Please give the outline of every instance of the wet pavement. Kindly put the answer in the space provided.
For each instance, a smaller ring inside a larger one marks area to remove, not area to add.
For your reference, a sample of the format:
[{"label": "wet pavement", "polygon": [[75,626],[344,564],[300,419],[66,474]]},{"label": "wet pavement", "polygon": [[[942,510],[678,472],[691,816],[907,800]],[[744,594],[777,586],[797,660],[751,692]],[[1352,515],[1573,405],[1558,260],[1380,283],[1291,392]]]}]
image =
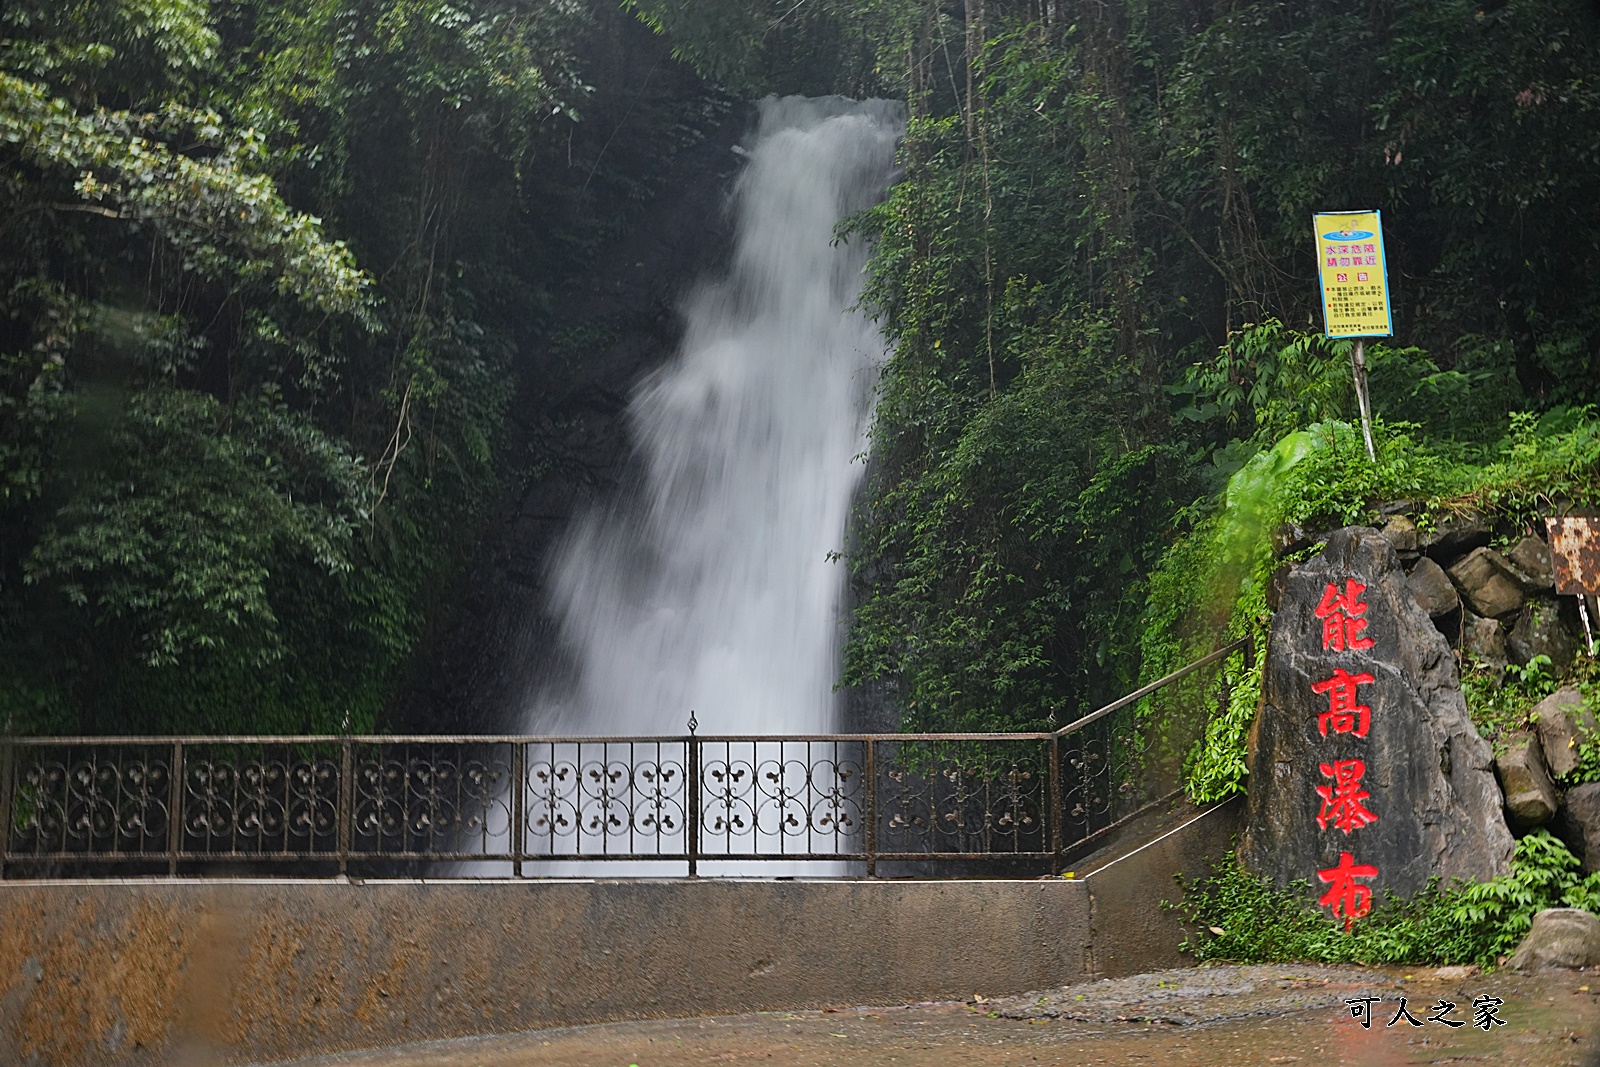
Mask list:
[{"label": "wet pavement", "polygon": [[[425,1044],[299,1061],[302,1067],[695,1067],[725,1064],[763,1064],[772,1067],[958,1067],[1121,1064],[1167,1067],[1242,1067],[1259,1064],[1310,1067],[1493,1063],[1499,1067],[1600,1067],[1600,973],[1482,974],[1460,969],[1287,966],[1216,966],[1169,971],[1010,997],[973,996],[969,1001],[615,1023]],[[1364,1027],[1347,1002],[1371,997],[1369,1027]],[[1400,1014],[1401,1000],[1418,1025]]]}]

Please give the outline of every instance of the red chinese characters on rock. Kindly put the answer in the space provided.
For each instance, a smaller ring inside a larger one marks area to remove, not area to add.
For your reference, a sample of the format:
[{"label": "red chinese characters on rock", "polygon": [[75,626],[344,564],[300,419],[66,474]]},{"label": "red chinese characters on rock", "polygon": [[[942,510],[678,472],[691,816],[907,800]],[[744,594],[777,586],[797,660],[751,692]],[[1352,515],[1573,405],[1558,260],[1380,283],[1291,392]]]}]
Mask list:
[{"label": "red chinese characters on rock", "polygon": [[1330,678],[1313,684],[1312,692],[1329,696],[1329,710],[1318,715],[1318,725],[1323,737],[1327,736],[1330,728],[1337,733],[1350,733],[1359,738],[1365,738],[1370,730],[1371,708],[1358,702],[1358,685],[1374,683],[1375,677],[1369,673],[1352,674],[1340,667]]},{"label": "red chinese characters on rock", "polygon": [[1363,760],[1336,760],[1332,765],[1323,762],[1320,766],[1321,774],[1334,780],[1331,785],[1317,786],[1316,791],[1324,800],[1316,820],[1320,828],[1327,829],[1330,824],[1346,834],[1377,821],[1379,817],[1364,806],[1363,802],[1371,795],[1361,787],[1361,781],[1366,769]]},{"label": "red chinese characters on rock", "polygon": [[1337,651],[1370,649],[1375,645],[1374,640],[1362,634],[1368,624],[1365,616],[1367,605],[1359,601],[1367,586],[1352,579],[1345,582],[1345,590],[1341,595],[1335,583],[1328,583],[1314,615],[1323,622],[1323,648]]},{"label": "red chinese characters on rock", "polygon": [[[1332,782],[1314,788],[1322,803],[1315,821],[1322,830],[1336,829],[1346,835],[1379,821],[1379,816],[1363,803],[1372,797],[1360,784],[1367,768],[1364,760],[1344,759],[1320,764],[1321,774]],[[1375,641],[1366,635],[1368,605],[1361,600],[1367,585],[1348,578],[1341,592],[1337,583],[1329,582],[1313,615],[1322,622],[1322,648],[1337,652],[1363,652],[1374,647]],[[1355,673],[1339,666],[1330,677],[1311,685],[1313,693],[1328,696],[1328,710],[1318,715],[1319,731],[1325,739],[1331,731],[1365,739],[1370,731],[1372,708],[1360,702],[1359,686],[1376,682],[1373,674],[1363,671]],[[1318,871],[1318,879],[1330,887],[1317,903],[1329,908],[1335,919],[1343,919],[1347,933],[1355,920],[1370,913],[1372,890],[1360,881],[1379,876],[1377,866],[1355,863],[1351,853],[1341,851],[1339,866]]]},{"label": "red chinese characters on rock", "polygon": [[1354,920],[1370,913],[1372,892],[1368,886],[1359,884],[1358,880],[1376,877],[1379,872],[1377,866],[1355,863],[1350,853],[1342,852],[1338,867],[1318,872],[1318,879],[1331,887],[1319,900],[1320,905],[1329,907],[1335,918],[1343,918],[1346,931],[1350,929]]}]

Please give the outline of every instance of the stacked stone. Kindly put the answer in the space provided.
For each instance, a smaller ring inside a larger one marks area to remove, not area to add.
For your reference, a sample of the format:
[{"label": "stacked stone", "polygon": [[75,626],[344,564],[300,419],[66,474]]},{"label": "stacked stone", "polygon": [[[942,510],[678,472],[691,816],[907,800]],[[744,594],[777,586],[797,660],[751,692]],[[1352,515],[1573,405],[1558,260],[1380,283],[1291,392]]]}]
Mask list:
[{"label": "stacked stone", "polygon": [[1554,573],[1548,545],[1538,532],[1527,533],[1505,552],[1489,547],[1494,530],[1483,518],[1472,514],[1447,519],[1431,532],[1423,533],[1402,509],[1391,516],[1382,531],[1405,565],[1413,595],[1451,644],[1472,653],[1491,666],[1525,665],[1538,655],[1548,656],[1557,674],[1568,668],[1580,646],[1581,625],[1573,598],[1557,599],[1554,590]]},{"label": "stacked stone", "polygon": [[1505,750],[1496,758],[1496,769],[1504,791],[1508,821],[1523,831],[1547,824],[1583,862],[1585,871],[1600,871],[1600,782],[1583,783],[1562,791],[1556,783],[1577,770],[1580,743],[1589,739],[1600,742],[1595,716],[1576,689],[1564,688],[1537,704],[1532,713],[1533,729],[1505,738]]}]

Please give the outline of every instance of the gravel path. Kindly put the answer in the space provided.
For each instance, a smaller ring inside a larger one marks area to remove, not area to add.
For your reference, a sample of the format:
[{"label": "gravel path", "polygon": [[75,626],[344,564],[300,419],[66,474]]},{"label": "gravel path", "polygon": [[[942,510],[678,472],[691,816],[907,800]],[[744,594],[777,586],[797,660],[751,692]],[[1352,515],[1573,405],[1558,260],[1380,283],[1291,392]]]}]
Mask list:
[{"label": "gravel path", "polygon": [[[419,1045],[300,1061],[299,1067],[699,1067],[716,1064],[762,1064],[774,1067],[993,1067],[1028,1064],[1123,1064],[1168,1067],[1244,1067],[1255,1064],[1312,1067],[1487,1063],[1502,1067],[1600,1067],[1600,974],[1558,972],[1524,977],[1508,973],[1482,976],[1460,968],[1408,969],[1296,966],[1217,966],[1169,971],[1021,995],[896,1006],[616,1023]],[[1503,1000],[1487,1032],[1471,1024],[1473,1001],[1485,995]],[[1371,1027],[1364,1030],[1345,1002],[1373,996]],[[1427,1020],[1440,1001],[1454,1002],[1458,1028]],[[1394,1019],[1402,996],[1421,1027]]]}]

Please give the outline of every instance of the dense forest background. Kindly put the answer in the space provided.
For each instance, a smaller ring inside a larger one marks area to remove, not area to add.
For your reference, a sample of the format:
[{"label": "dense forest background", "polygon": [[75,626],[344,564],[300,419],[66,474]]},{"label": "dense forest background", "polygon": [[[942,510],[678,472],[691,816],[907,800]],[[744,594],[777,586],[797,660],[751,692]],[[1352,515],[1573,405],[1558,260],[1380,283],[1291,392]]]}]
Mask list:
[{"label": "dense forest background", "polygon": [[[1591,0],[1280,2],[1229,0],[634,0],[630,3],[398,0],[11,0],[0,22],[0,713],[16,730],[325,729],[378,726],[490,513],[540,459],[517,445],[507,412],[555,392],[577,352],[553,292],[629,226],[669,156],[690,146],[738,99],[775,91],[899,96],[910,105],[902,181],[844,237],[876,240],[869,295],[894,348],[880,392],[869,478],[848,555],[858,604],[846,646],[846,683],[876,688],[916,727],[1033,728],[1099,700],[1253,620],[1260,566],[1216,548],[1245,487],[1295,434],[1319,428],[1315,456],[1260,515],[1354,519],[1399,493],[1496,507],[1518,520],[1537,504],[1589,502],[1600,472],[1600,181],[1600,7]],[[1382,463],[1370,465],[1352,435],[1347,344],[1320,339],[1310,214],[1363,208],[1383,210],[1398,335],[1369,350]]]}]

